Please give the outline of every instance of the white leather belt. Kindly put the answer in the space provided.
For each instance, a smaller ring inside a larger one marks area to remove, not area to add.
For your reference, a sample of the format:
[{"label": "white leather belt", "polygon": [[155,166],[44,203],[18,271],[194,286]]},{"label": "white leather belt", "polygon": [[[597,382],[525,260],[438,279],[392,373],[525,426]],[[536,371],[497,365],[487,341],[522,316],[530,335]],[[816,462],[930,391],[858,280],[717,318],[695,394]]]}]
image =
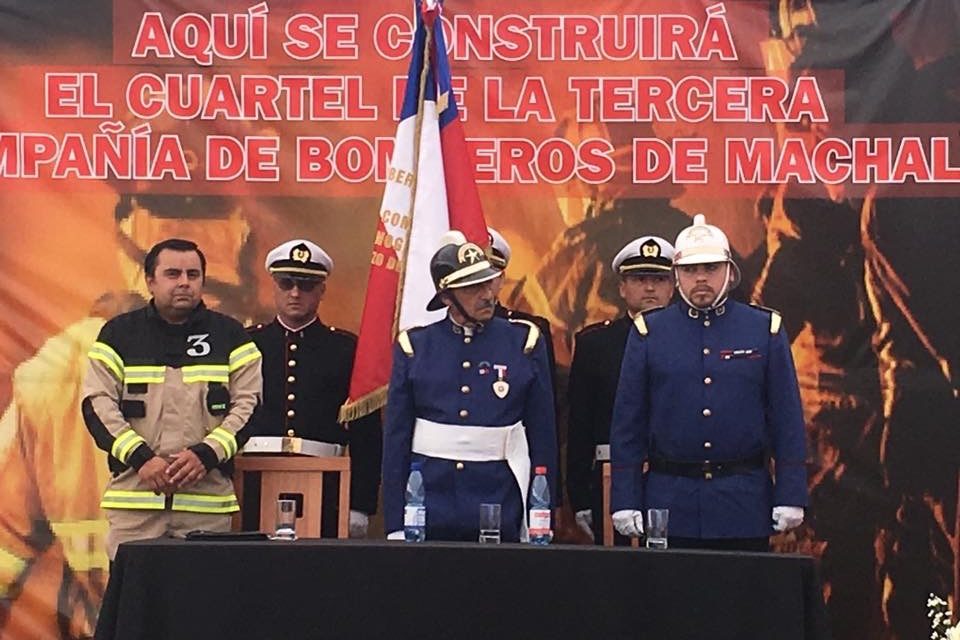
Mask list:
[{"label": "white leather belt", "polygon": [[527,535],[526,515],[527,493],[530,478],[531,465],[524,425],[520,422],[502,427],[468,426],[433,422],[422,418],[417,418],[414,427],[412,451],[423,456],[459,461],[488,461],[505,460],[513,474],[520,490],[524,515],[521,532],[521,539],[526,541]]}]

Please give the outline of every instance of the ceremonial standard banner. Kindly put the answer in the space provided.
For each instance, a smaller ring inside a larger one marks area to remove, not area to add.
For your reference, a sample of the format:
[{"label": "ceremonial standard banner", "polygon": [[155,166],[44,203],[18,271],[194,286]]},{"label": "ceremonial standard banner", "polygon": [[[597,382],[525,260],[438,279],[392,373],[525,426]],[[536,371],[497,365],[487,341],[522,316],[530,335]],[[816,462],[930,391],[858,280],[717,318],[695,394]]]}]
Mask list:
[{"label": "ceremonial standard banner", "polygon": [[429,260],[439,247],[440,235],[451,229],[460,230],[471,240],[483,246],[487,243],[486,227],[452,85],[444,35],[438,19],[443,3],[428,9],[414,1],[417,23],[405,92],[378,223],[348,404],[341,409],[341,420],[350,421],[384,405],[391,366],[392,344],[398,331],[430,323],[442,316],[442,312],[428,312],[425,307],[436,291],[429,271]]}]

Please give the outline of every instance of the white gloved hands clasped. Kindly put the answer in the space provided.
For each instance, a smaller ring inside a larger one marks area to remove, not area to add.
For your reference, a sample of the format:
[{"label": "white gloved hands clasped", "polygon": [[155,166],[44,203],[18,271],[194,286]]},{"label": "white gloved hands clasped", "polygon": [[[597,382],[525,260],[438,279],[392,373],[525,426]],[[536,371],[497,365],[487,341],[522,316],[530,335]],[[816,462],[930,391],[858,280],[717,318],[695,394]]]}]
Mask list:
[{"label": "white gloved hands clasped", "polygon": [[621,510],[613,513],[612,518],[614,528],[622,535],[630,537],[639,537],[644,532],[643,521],[643,515],[641,511],[637,510]]},{"label": "white gloved hands clasped", "polygon": [[593,523],[592,512],[589,508],[585,510],[577,511],[575,514],[575,521],[578,527],[591,537],[594,535],[592,528]]},{"label": "white gloved hands clasped", "polygon": [[366,538],[368,533],[369,521],[368,515],[360,511],[350,510],[349,515],[349,538]]},{"label": "white gloved hands clasped", "polygon": [[405,533],[402,529],[397,531],[391,532],[387,535],[387,540],[392,541],[405,541]]},{"label": "white gloved hands clasped", "polygon": [[773,529],[779,532],[787,531],[798,527],[804,521],[804,510],[802,507],[790,506],[775,506],[772,510]]}]

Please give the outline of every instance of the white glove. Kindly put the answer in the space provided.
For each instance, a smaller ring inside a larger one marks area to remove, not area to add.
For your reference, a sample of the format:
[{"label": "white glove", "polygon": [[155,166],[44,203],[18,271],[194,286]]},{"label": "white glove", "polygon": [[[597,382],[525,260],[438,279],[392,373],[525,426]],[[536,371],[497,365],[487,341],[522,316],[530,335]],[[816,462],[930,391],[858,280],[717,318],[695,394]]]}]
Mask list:
[{"label": "white glove", "polygon": [[797,527],[803,522],[804,516],[804,510],[802,507],[790,506],[775,506],[772,510],[773,529],[780,532],[787,531]]},{"label": "white glove", "polygon": [[613,524],[616,530],[622,535],[630,537],[638,537],[644,532],[643,523],[643,516],[641,511],[637,510],[621,510],[613,513],[612,518]]},{"label": "white glove", "polygon": [[593,537],[592,523],[593,525],[592,512],[589,508],[585,510],[577,511],[575,514],[575,522],[585,533]]},{"label": "white glove", "polygon": [[387,535],[387,541],[405,541],[405,533],[402,529],[397,531],[391,532]]},{"label": "white glove", "polygon": [[367,538],[369,520],[367,514],[354,510],[350,510],[349,515],[349,538]]}]

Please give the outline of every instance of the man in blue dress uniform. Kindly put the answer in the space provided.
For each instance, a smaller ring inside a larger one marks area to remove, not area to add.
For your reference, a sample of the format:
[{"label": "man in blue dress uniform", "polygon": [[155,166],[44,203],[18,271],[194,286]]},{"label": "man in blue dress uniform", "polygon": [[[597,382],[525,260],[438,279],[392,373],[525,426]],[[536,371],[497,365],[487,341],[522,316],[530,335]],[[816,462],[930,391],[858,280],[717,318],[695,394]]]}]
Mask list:
[{"label": "man in blue dress uniform", "polygon": [[425,491],[427,540],[478,540],[480,503],[499,503],[502,507],[501,537],[508,542],[523,538],[527,496],[533,466],[547,466],[550,485],[554,489],[555,463],[557,459],[554,404],[544,338],[533,323],[496,318],[493,282],[501,273],[488,262],[482,248],[468,241],[458,232],[451,232],[431,260],[430,271],[437,291],[427,310],[447,309],[447,316],[433,324],[401,332],[395,345],[384,427],[383,492],[385,527],[389,539],[403,539],[405,488],[411,462],[421,462]]},{"label": "man in blue dress uniform", "polygon": [[788,342],[779,313],[729,300],[726,295],[739,281],[739,271],[731,256],[726,234],[697,214],[693,225],[680,232],[675,244],[674,267],[681,300],[665,308],[638,315],[628,339],[615,401],[611,431],[613,522],[620,534],[638,536],[643,530],[642,508],[669,508],[669,544],[674,547],[768,550],[768,535],[801,525],[807,500],[806,453],[803,418],[795,370]]}]

